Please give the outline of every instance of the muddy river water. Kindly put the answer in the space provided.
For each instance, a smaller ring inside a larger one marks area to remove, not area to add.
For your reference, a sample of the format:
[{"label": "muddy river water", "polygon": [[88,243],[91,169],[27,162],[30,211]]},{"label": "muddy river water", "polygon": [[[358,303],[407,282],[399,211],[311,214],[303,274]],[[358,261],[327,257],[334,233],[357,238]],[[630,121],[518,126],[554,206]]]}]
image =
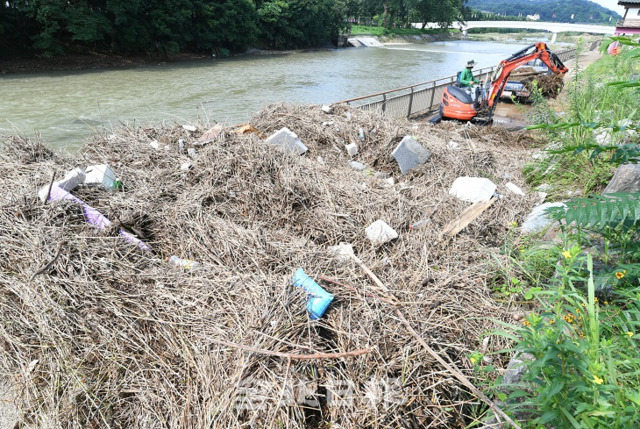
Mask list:
[{"label": "muddy river water", "polygon": [[81,145],[84,138],[95,132],[107,132],[123,123],[145,125],[165,122],[210,124],[220,122],[233,124],[248,120],[253,114],[269,103],[283,102],[325,104],[455,74],[472,58],[478,63],[477,68],[495,65],[502,59],[526,45],[473,41],[446,41],[442,42],[392,44],[374,48],[353,48],[286,54],[252,55],[226,59],[215,59],[113,70],[60,72],[0,76],[0,134],[40,135],[56,147],[74,148]]}]

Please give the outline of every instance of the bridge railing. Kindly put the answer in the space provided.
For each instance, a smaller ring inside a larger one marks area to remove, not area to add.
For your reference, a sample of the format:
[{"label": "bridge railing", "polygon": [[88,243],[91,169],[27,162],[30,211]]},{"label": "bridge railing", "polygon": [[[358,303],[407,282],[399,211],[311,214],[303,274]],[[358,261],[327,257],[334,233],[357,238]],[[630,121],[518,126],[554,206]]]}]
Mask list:
[{"label": "bridge railing", "polygon": [[[406,118],[432,111],[438,107],[445,87],[453,84],[456,80],[457,76],[448,76],[441,78],[408,86],[340,101],[332,104],[347,104],[365,110],[374,111],[392,118]],[[475,71],[473,75],[483,82],[495,70],[496,65]],[[563,62],[575,57],[576,48],[556,53]]]}]

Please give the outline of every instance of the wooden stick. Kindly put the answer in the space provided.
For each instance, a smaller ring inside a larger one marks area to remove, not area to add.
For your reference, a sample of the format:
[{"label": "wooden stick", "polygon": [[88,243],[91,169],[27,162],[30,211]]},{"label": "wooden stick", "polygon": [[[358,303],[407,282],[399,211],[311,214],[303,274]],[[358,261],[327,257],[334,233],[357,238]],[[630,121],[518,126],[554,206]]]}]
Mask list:
[{"label": "wooden stick", "polygon": [[35,272],[32,275],[29,280],[30,283],[37,275],[41,274],[50,268],[55,262],[59,256],[63,245],[67,243],[64,239],[57,246],[54,256],[51,261],[46,264]]},{"label": "wooden stick", "polygon": [[349,352],[337,353],[325,353],[303,354],[296,354],[279,352],[256,348],[222,340],[208,338],[210,341],[230,347],[251,352],[265,355],[281,357],[289,359],[298,360],[329,359],[334,359],[357,356],[365,354],[371,351],[371,348],[363,349]]},{"label": "wooden stick", "polygon": [[495,202],[497,198],[494,197],[485,202],[476,202],[461,213],[459,217],[451,222],[442,230],[441,235],[445,235],[454,236],[467,226]]},{"label": "wooden stick", "polygon": [[48,191],[44,202],[45,206],[50,197],[50,195],[54,181],[55,181],[56,172],[54,170],[48,189]]}]

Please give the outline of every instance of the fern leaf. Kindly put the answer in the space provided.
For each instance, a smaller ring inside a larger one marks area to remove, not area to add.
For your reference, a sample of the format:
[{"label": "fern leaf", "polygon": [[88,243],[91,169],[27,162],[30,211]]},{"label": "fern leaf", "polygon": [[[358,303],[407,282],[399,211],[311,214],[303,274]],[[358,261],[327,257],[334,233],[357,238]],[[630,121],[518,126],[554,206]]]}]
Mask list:
[{"label": "fern leaf", "polygon": [[606,226],[613,228],[621,226],[626,229],[635,228],[640,224],[640,193],[618,193],[592,196],[585,198],[579,198],[566,202],[566,209],[562,208],[559,211],[557,208],[547,211],[548,215],[569,225],[573,224],[578,227],[593,229],[603,228]]}]

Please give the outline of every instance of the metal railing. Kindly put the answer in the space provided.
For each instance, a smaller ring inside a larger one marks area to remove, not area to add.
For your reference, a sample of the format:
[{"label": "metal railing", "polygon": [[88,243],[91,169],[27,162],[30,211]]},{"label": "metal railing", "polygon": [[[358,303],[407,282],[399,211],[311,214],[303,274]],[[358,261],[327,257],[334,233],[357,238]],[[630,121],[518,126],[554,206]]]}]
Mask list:
[{"label": "metal railing", "polygon": [[[340,101],[332,104],[347,104],[364,110],[377,112],[393,118],[399,118],[408,117],[429,112],[438,107],[445,87],[454,84],[458,76],[454,75],[395,89]],[[492,66],[475,71],[473,75],[483,81],[493,73],[497,66]],[[564,62],[575,57],[577,49],[571,49],[557,53],[558,57]],[[593,50],[600,42],[595,42],[590,45],[588,50]]]}]

